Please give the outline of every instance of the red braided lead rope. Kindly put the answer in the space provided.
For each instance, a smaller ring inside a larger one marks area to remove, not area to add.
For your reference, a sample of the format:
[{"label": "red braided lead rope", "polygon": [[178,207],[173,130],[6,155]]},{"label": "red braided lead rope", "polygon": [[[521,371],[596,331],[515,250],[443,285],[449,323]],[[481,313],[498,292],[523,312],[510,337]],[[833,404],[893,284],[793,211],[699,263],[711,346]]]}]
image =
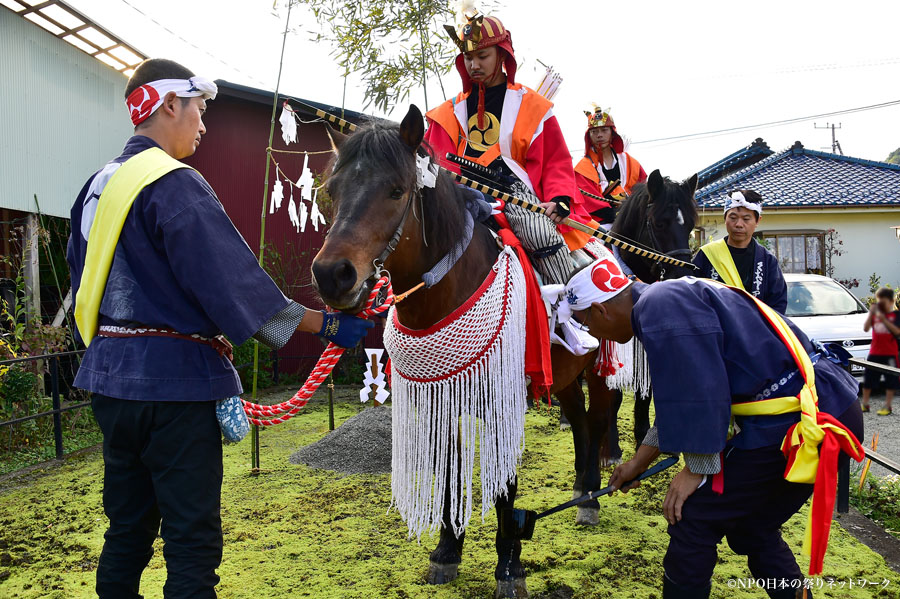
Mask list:
[{"label": "red braided lead rope", "polygon": [[[295,415],[308,403],[309,399],[316,391],[332,371],[345,350],[333,343],[329,343],[304,385],[292,398],[279,404],[268,406],[242,400],[243,406],[250,423],[259,426],[269,426],[287,421]],[[394,303],[394,297],[389,278],[385,276],[380,278],[373,287],[365,307],[357,316],[365,318],[384,312]],[[386,286],[386,299],[379,307],[373,307],[380,290]]]}]

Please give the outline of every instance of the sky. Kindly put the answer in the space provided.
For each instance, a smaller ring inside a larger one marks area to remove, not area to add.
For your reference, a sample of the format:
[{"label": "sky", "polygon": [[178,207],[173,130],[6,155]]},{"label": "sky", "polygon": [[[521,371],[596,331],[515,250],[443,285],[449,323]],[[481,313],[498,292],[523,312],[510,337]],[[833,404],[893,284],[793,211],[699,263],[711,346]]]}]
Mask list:
[{"label": "sky", "polygon": [[[584,112],[594,102],[610,110],[620,133],[631,142],[628,149],[649,172],[656,169],[673,178],[684,178],[762,137],[774,151],[784,150],[797,139],[810,149],[831,151],[831,130],[813,128],[840,122],[837,138],[846,155],[882,161],[900,145],[900,105],[776,127],[757,127],[723,135],[654,142],[650,140],[767,123],[900,100],[900,46],[896,23],[900,22],[900,2],[889,0],[845,2],[792,0],[743,2],[686,0],[679,2],[664,1],[500,0],[496,14],[511,32],[519,65],[518,82],[536,88],[544,71],[537,61],[554,66],[564,80],[553,107],[574,158],[583,154]],[[274,10],[272,0],[68,0],[70,4],[149,56],[173,58],[204,76],[275,90],[288,0],[280,0]],[[318,26],[305,6],[293,7],[280,89],[291,95],[335,105],[341,104],[345,82],[328,46],[310,41]],[[364,111],[363,84],[349,75],[345,108]],[[456,95],[461,85],[454,69],[442,79],[447,94]],[[429,108],[442,98],[437,79],[428,81]],[[383,115],[370,107],[367,112],[400,120],[408,107],[404,104]],[[409,100],[425,108],[422,90],[413,90]]]}]

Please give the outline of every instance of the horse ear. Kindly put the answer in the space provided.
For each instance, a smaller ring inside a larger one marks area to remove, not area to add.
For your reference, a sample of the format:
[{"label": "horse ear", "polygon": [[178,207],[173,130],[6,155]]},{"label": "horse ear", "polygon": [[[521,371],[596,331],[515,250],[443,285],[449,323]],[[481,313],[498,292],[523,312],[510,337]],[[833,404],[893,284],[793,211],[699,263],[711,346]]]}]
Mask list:
[{"label": "horse ear", "polygon": [[400,126],[400,136],[403,143],[415,152],[421,144],[424,138],[425,131],[422,113],[413,103],[410,107]]},{"label": "horse ear", "polygon": [[349,136],[341,132],[328,123],[326,121],[326,132],[328,136],[334,153],[337,154],[343,144]]},{"label": "horse ear", "polygon": [[648,176],[647,186],[651,199],[651,200],[663,196],[665,183],[660,171],[656,169]]},{"label": "horse ear", "polygon": [[682,187],[686,192],[692,196],[694,195],[697,189],[698,183],[698,177],[697,172],[688,179],[682,183]]}]

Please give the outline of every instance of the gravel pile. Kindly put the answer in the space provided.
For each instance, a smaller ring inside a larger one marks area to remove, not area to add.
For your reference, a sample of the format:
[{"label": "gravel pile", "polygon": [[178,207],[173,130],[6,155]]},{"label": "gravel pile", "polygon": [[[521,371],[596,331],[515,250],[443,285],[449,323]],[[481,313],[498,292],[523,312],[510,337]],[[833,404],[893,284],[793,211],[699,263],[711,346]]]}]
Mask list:
[{"label": "gravel pile", "polygon": [[366,409],[346,421],[319,441],[302,448],[289,457],[291,462],[297,464],[302,463],[314,468],[329,470],[350,474],[368,474],[391,473],[391,408],[387,406],[379,406]]}]

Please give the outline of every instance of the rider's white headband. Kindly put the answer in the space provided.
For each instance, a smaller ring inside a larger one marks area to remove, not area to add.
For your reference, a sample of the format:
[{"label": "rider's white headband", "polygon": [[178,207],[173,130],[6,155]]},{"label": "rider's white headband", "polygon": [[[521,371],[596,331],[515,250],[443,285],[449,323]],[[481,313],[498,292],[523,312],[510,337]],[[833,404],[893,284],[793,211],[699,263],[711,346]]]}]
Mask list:
[{"label": "rider's white headband", "polygon": [[551,285],[542,287],[542,297],[553,304],[558,303],[557,317],[559,322],[567,322],[574,312],[586,309],[595,303],[602,303],[610,300],[628,287],[631,282],[624,274],[612,253],[604,248],[592,246],[591,251],[597,253],[599,257],[594,263],[572,276],[566,285]]},{"label": "rider's white headband", "polygon": [[173,92],[179,97],[202,97],[210,100],[215,99],[217,92],[217,86],[213,81],[197,76],[186,79],[164,79],[151,82],[137,88],[127,97],[126,102],[133,124],[136,126],[151,116],[159,107],[168,93]]},{"label": "rider's white headband", "polygon": [[739,191],[735,191],[730,194],[725,204],[724,213],[726,213],[733,208],[742,207],[754,212],[760,217],[762,213],[762,207],[761,203],[756,203],[748,202],[743,194]]}]

